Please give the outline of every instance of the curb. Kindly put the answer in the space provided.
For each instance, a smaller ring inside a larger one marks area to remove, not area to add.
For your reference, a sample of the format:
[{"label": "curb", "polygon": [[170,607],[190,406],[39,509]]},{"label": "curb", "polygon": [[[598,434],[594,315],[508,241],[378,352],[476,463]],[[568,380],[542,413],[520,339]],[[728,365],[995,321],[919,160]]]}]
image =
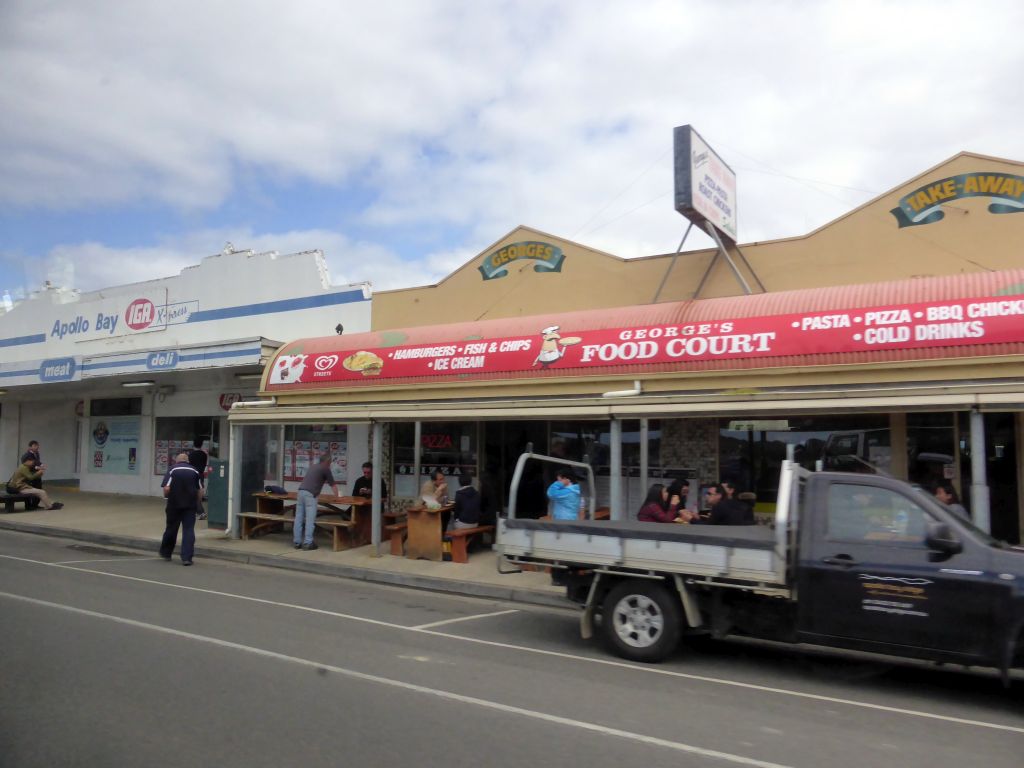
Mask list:
[{"label": "curb", "polygon": [[[575,609],[576,605],[563,596],[529,589],[503,587],[496,585],[462,582],[428,576],[392,572],[347,565],[285,559],[272,555],[243,553],[224,549],[204,543],[197,547],[198,559],[213,559],[250,565],[317,574],[422,590],[550,607]],[[62,528],[0,519],[0,529],[37,535],[125,547],[151,553],[158,542],[146,538],[75,529]]]}]

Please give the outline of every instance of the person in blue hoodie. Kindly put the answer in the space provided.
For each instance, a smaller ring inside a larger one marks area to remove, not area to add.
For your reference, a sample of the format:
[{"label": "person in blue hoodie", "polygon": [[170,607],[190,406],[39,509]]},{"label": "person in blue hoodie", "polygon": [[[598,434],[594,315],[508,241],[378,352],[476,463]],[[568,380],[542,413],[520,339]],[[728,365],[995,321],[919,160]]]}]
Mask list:
[{"label": "person in blue hoodie", "polygon": [[580,520],[581,512],[580,508],[581,494],[580,489],[577,483],[575,474],[571,468],[566,467],[558,470],[555,481],[549,486],[546,493],[552,504],[552,518],[559,520]]}]

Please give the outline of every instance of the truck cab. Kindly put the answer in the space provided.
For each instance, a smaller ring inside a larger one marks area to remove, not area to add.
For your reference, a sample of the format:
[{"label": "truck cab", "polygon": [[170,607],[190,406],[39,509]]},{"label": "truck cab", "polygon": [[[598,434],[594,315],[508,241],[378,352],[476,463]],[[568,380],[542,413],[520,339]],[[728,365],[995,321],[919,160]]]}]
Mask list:
[{"label": "truck cab", "polygon": [[799,551],[796,561],[797,629],[799,641],[892,654],[968,663],[991,663],[1004,658],[1019,632],[1024,610],[1024,554],[998,542],[917,489],[892,478],[825,472],[808,475],[803,491],[805,519],[799,525]]}]

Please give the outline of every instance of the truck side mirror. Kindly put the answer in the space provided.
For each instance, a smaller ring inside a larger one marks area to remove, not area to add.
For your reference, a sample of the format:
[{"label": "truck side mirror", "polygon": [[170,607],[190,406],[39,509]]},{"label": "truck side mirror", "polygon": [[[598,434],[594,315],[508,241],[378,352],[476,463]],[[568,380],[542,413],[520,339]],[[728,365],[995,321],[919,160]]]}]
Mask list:
[{"label": "truck side mirror", "polygon": [[953,534],[950,527],[947,523],[935,521],[928,521],[925,542],[929,549],[947,556],[962,552],[962,544]]}]

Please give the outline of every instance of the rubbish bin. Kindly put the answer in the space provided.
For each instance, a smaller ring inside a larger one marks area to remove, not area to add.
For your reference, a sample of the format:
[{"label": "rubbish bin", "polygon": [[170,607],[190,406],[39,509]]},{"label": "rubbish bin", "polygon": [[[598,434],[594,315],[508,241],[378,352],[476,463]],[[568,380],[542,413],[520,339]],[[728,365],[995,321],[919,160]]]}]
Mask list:
[{"label": "rubbish bin", "polygon": [[211,457],[208,464],[212,470],[206,480],[206,493],[207,499],[206,506],[208,527],[224,529],[227,527],[228,507],[228,461]]}]

